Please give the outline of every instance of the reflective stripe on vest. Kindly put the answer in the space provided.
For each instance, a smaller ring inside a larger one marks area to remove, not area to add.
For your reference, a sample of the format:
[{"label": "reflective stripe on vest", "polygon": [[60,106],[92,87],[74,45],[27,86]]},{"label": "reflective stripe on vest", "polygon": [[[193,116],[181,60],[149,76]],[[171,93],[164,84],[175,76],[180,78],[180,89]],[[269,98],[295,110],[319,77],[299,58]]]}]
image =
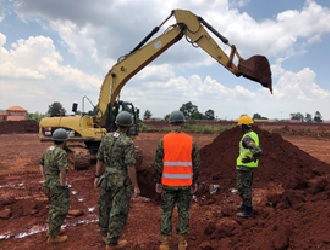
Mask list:
[{"label": "reflective stripe on vest", "polygon": [[183,133],[171,133],[164,136],[164,149],[163,168],[162,179],[161,184],[167,186],[191,186],[193,181],[192,155],[192,137],[187,134]]},{"label": "reflective stripe on vest", "polygon": [[246,135],[249,135],[254,141],[256,146],[259,146],[259,137],[255,132],[251,131],[246,134],[245,133],[239,143],[239,154],[236,162],[237,166],[242,166],[252,168],[257,168],[259,160],[254,161],[256,162],[244,163],[242,162],[242,158],[245,157],[253,157],[253,153],[247,148],[244,148],[243,145],[243,140]]}]

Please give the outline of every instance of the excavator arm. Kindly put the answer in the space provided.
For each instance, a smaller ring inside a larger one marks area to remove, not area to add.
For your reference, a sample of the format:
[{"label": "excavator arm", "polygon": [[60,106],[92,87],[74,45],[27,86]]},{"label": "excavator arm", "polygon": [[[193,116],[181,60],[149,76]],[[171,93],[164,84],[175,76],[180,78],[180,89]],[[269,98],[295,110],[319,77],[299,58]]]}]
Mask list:
[{"label": "excavator arm", "polygon": [[[187,23],[187,28],[185,32],[187,39],[189,38],[190,42],[200,47],[218,62],[224,66],[228,70],[237,76],[243,76],[250,80],[258,82],[264,87],[269,88],[272,93],[272,86],[270,66],[267,57],[256,55],[246,60],[241,57],[238,52],[235,45],[230,44],[226,37],[223,36],[201,17],[197,16],[191,12],[182,10],[175,10],[174,14],[178,23]],[[231,48],[231,51],[229,56],[224,52],[206,30],[205,27],[209,30],[225,44]],[[237,66],[232,62],[235,55],[238,59],[238,64]]]},{"label": "excavator arm", "polygon": [[[201,48],[219,63],[236,76],[243,76],[250,80],[258,82],[264,87],[269,88],[272,92],[271,75],[270,67],[267,57],[256,55],[246,60],[240,57],[234,45],[230,45],[227,39],[218,32],[202,18],[189,11],[183,10],[173,10],[170,16],[141,41],[136,48],[123,57],[119,59],[117,63],[113,66],[107,74],[101,87],[98,105],[98,122],[102,127],[106,122],[106,112],[109,104],[113,106],[120,94],[121,89],[125,86],[126,82],[135,75],[147,65],[178,41],[184,36],[196,47]],[[176,23],[172,25],[162,34],[151,41],[149,41],[151,37],[157,33],[162,25],[169,20],[174,15],[176,19]],[[231,52],[229,56],[225,53],[207,31],[205,28],[207,28],[225,44],[231,48]],[[238,58],[238,66],[233,63],[234,55]]]},{"label": "excavator arm", "polygon": [[183,25],[179,24],[173,26],[163,34],[136,51],[127,55],[111,68],[107,74],[101,87],[99,99],[99,105],[98,107],[101,127],[105,123],[107,106],[109,103],[112,107],[115,103],[117,98],[120,94],[121,89],[125,86],[126,82],[135,75],[147,65],[170,47],[175,43],[182,38],[184,29]]}]

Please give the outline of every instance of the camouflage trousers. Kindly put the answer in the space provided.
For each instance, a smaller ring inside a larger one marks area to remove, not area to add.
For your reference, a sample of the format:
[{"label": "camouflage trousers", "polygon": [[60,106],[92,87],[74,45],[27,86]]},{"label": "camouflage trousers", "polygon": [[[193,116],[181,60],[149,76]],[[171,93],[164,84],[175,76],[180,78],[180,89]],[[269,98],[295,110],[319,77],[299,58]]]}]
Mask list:
[{"label": "camouflage trousers", "polygon": [[189,214],[191,203],[192,196],[191,189],[185,190],[167,190],[163,188],[161,195],[161,205],[162,213],[161,211],[160,232],[161,236],[170,236],[172,233],[172,215],[175,205],[177,205],[178,213],[178,219],[176,227],[176,233],[182,235],[187,235],[189,227]]},{"label": "camouflage trousers", "polygon": [[252,200],[252,191],[253,181],[254,169],[249,168],[245,167],[239,167],[241,168],[237,170],[237,187],[239,196],[242,198],[242,206],[246,208],[251,208],[253,207]]},{"label": "camouflage trousers", "polygon": [[110,244],[111,239],[120,238],[123,230],[126,225],[129,211],[130,201],[133,191],[132,183],[128,177],[126,177],[126,180],[119,180],[122,178],[111,177],[105,179],[102,183],[100,187],[99,194],[99,224],[100,232],[104,237],[106,234],[106,243]]},{"label": "camouflage trousers", "polygon": [[69,207],[71,199],[70,198],[70,193],[68,188],[59,186],[47,187],[46,185],[45,190],[45,191],[49,201],[49,211],[48,215],[49,231],[49,236],[51,237],[55,237],[59,235],[61,226],[63,225],[68,212]]}]

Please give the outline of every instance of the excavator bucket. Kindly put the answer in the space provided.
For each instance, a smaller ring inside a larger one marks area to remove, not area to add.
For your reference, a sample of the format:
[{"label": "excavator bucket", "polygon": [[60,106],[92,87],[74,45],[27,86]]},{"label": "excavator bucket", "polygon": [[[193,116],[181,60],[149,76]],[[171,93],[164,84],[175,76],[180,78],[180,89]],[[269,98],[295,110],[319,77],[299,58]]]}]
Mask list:
[{"label": "excavator bucket", "polygon": [[250,80],[258,82],[264,87],[270,89],[271,94],[272,92],[272,83],[270,65],[268,60],[265,56],[256,55],[246,60],[242,58],[239,59],[238,64],[238,73],[243,76]]}]

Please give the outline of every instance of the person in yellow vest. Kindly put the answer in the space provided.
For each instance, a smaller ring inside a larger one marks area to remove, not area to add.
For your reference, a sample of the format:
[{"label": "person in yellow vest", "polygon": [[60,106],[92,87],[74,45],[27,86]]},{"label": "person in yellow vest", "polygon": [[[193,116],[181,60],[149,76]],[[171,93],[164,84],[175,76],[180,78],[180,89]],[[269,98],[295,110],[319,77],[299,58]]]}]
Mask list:
[{"label": "person in yellow vest", "polygon": [[172,232],[172,211],[177,204],[178,212],[178,220],[176,228],[176,233],[180,235],[178,246],[178,250],[186,250],[188,245],[187,239],[189,224],[189,214],[191,203],[193,193],[197,192],[198,188],[198,178],[200,163],[200,159],[198,147],[194,142],[192,136],[182,132],[182,128],[184,123],[184,114],[180,111],[173,111],[170,116],[170,123],[172,131],[164,136],[160,141],[155,155],[154,170],[155,191],[161,194],[161,210],[160,231],[161,237],[160,250],[170,250],[170,243],[169,239]]},{"label": "person in yellow vest", "polygon": [[261,151],[259,143],[259,137],[252,129],[253,119],[246,115],[242,115],[238,120],[237,125],[241,127],[243,132],[243,136],[239,143],[239,154],[236,161],[237,169],[237,187],[239,196],[242,198],[242,205],[238,208],[242,209],[242,212],[238,213],[237,216],[246,218],[253,216],[252,191],[254,170],[258,167],[259,161],[259,156],[261,155]]}]

